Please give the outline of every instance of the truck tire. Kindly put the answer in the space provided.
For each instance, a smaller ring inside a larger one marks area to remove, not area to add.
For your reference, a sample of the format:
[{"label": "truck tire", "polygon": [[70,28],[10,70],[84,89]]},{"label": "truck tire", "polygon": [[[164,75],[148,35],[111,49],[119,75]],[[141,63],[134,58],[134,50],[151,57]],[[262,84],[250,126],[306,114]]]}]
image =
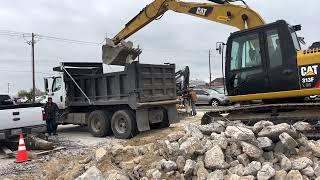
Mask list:
[{"label": "truck tire", "polygon": [[119,110],[114,113],[111,120],[111,126],[113,133],[116,138],[123,139],[128,139],[134,137],[137,133],[137,127],[134,114],[131,111],[127,110]]},{"label": "truck tire", "polygon": [[90,133],[95,137],[104,137],[111,134],[112,130],[111,132],[110,123],[111,115],[110,113],[99,110],[98,110],[90,113],[88,120],[88,125]]}]

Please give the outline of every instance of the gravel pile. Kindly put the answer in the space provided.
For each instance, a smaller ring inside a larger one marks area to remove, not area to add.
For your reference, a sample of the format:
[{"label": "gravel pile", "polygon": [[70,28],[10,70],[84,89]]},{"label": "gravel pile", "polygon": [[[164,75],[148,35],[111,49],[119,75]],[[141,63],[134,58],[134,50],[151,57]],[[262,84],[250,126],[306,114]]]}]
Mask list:
[{"label": "gravel pile", "polygon": [[[87,159],[81,160],[85,167],[85,172],[77,178],[79,180],[90,179],[117,179],[121,180],[138,179],[174,179],[241,180],[266,180],[270,179],[281,180],[291,179],[298,180],[316,179],[320,180],[320,141],[309,140],[300,132],[312,129],[308,123],[300,122],[290,125],[284,123],[275,125],[271,122],[267,121],[262,121],[257,123],[253,126],[247,126],[239,122],[227,123],[223,121],[219,121],[208,125],[198,125],[190,123],[186,126],[185,131],[181,131],[168,135],[166,139],[160,140],[150,144],[139,146],[127,146],[120,144],[110,144],[95,151],[95,155]],[[108,167],[113,166],[113,168],[106,170],[106,162],[109,162]]]}]

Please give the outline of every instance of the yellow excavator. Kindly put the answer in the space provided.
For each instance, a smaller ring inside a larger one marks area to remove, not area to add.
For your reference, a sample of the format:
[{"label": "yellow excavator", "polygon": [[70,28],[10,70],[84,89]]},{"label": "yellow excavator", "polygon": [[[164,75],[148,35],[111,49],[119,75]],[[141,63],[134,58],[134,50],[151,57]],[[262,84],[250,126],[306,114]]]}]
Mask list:
[{"label": "yellow excavator", "polygon": [[[108,39],[106,44],[102,47],[103,51],[102,59],[106,64],[124,65],[135,59],[142,51],[138,48],[134,48],[132,43],[123,41],[153,21],[161,18],[169,10],[180,13],[186,14],[219,23],[235,27],[240,30],[229,35],[226,45],[225,72],[225,84],[229,97],[232,102],[241,102],[255,100],[263,100],[270,103],[264,104],[236,107],[227,109],[215,110],[206,113],[202,120],[203,124],[219,117],[221,113],[229,113],[228,118],[234,120],[244,120],[249,119],[252,123],[255,120],[268,119],[273,120],[278,119],[294,121],[303,119],[313,121],[320,118],[319,110],[320,104],[301,102],[300,100],[308,96],[320,94],[320,79],[318,75],[320,62],[320,48],[315,48],[307,50],[302,50],[300,45],[301,39],[297,37],[296,32],[302,30],[300,25],[291,26],[286,21],[282,20],[267,24],[259,14],[253,10],[242,0],[209,0],[209,3],[202,3],[184,2],[177,0],[155,0],[141,10],[142,11],[126,24],[124,28],[112,39]],[[244,3],[240,5],[237,1]]]}]

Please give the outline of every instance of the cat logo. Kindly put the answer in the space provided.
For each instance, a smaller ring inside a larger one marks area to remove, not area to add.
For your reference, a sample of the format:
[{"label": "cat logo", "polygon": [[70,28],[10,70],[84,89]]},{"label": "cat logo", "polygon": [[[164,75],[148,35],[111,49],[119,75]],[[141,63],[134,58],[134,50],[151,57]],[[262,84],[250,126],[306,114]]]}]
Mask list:
[{"label": "cat logo", "polygon": [[205,8],[198,7],[196,11],[197,16],[198,15],[205,16],[207,11],[207,9]]},{"label": "cat logo", "polygon": [[310,65],[312,66],[301,67],[301,74],[303,77],[308,76],[313,76],[317,75],[317,73],[318,65]]},{"label": "cat logo", "polygon": [[213,11],[213,7],[205,6],[195,6],[197,7],[192,7],[188,12],[192,14],[194,14],[200,16],[208,17]]}]

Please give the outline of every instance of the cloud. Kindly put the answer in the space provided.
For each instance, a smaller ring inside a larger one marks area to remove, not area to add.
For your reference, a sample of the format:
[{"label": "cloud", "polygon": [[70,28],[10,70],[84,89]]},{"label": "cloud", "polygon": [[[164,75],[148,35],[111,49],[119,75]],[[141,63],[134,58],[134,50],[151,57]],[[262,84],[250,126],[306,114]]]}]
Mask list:
[{"label": "cloud", "polygon": [[[52,1],[48,0],[32,1],[12,0],[2,2],[0,9],[0,30],[10,30],[48,35],[87,41],[100,42],[105,38],[106,34],[111,37],[117,34],[125,24],[152,0],[133,1],[129,0],[94,0],[90,1],[79,0]],[[208,49],[213,50],[212,65],[214,78],[221,76],[221,59],[214,49],[217,41],[225,41],[234,28],[189,16],[172,12],[167,12],[160,21],[155,21],[129,38],[144,49],[141,58],[141,63],[162,63],[167,62],[176,63],[177,69],[189,64],[193,78],[209,79],[208,56]],[[320,4],[318,0],[303,1],[281,0],[247,0],[248,4],[265,18],[268,23],[280,19],[284,19],[293,24],[303,24],[303,31],[298,34],[304,36],[308,44],[318,40],[319,12],[317,8]],[[43,38],[36,43],[36,72],[37,87],[43,88],[43,77],[53,74],[52,67],[57,66],[60,61],[78,61],[101,62],[101,45],[72,44],[58,41],[50,41]],[[0,92],[6,92],[6,83],[11,82],[13,94],[20,89],[28,89],[32,87],[31,80],[31,73],[30,46],[26,44],[25,39],[0,35],[0,71],[1,75]],[[105,70],[111,71],[110,67]]]}]

